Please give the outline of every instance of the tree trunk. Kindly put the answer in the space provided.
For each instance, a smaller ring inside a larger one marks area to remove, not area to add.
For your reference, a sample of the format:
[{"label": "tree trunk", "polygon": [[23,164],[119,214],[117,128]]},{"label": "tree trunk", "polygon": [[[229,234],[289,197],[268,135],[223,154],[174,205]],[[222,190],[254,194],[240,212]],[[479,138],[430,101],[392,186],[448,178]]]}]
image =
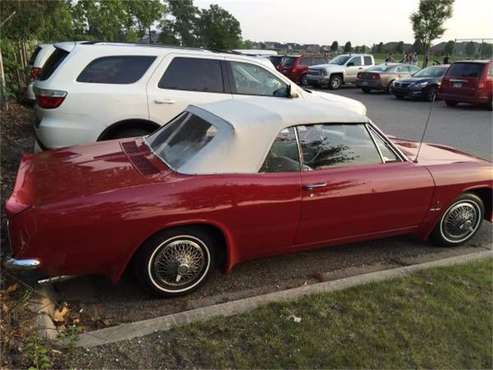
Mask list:
[{"label": "tree trunk", "polygon": [[0,49],[0,80],[1,78],[0,85],[0,101],[2,110],[7,110],[8,108],[8,101],[6,89],[5,75],[4,72],[3,60],[1,48]]}]

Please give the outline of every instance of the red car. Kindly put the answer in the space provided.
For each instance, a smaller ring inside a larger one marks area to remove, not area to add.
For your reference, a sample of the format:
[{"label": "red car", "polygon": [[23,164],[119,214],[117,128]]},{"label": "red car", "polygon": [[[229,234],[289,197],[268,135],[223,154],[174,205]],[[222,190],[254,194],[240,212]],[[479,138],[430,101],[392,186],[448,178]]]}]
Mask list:
[{"label": "red car", "polygon": [[51,276],[90,274],[106,275],[115,282],[132,266],[141,282],[154,293],[171,296],[186,293],[199,286],[214,267],[222,266],[228,272],[238,263],[259,257],[402,234],[413,234],[445,246],[460,245],[475,235],[483,219],[492,220],[493,169],[491,163],[442,145],[423,144],[419,160],[414,162],[418,144],[408,141],[390,140],[364,116],[337,103],[311,102],[300,99],[279,100],[275,105],[268,99],[250,98],[188,107],[185,111],[152,135],[144,138],[117,140],[60,149],[22,157],[14,191],[6,205],[12,254],[5,264],[10,269],[36,269]]},{"label": "red car", "polygon": [[302,64],[301,60],[303,56],[284,56],[278,68],[280,72],[289,78],[294,82],[301,85],[306,85],[306,75],[308,72],[308,65]]},{"label": "red car", "polygon": [[439,96],[443,99],[448,106],[455,106],[459,103],[466,103],[478,105],[483,105],[487,107],[491,110],[493,99],[493,60],[476,60],[472,61],[462,61],[454,63],[450,66],[442,81],[439,92]]}]

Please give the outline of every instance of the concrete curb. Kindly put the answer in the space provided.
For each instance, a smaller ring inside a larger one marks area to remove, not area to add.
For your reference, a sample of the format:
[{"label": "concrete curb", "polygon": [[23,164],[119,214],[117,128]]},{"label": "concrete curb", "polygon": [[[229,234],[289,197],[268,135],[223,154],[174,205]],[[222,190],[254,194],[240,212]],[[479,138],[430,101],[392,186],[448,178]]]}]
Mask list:
[{"label": "concrete curb", "polygon": [[87,348],[135,338],[161,331],[165,331],[177,326],[181,326],[198,321],[204,321],[217,316],[227,317],[250,311],[260,306],[275,302],[283,302],[293,300],[303,296],[341,290],[360,285],[403,277],[419,271],[435,267],[456,265],[487,258],[493,257],[493,249],[419,264],[364,274],[336,280],[298,287],[286,290],[199,308],[174,314],[159,317],[110,327],[81,334],[78,341],[78,346]]},{"label": "concrete curb", "polygon": [[38,289],[36,293],[37,298],[32,298],[28,305],[28,309],[35,314],[35,326],[38,334],[41,338],[54,339],[58,336],[58,332],[54,323],[51,317],[52,317],[55,310],[55,306],[53,296],[53,292],[47,287],[45,286]]}]

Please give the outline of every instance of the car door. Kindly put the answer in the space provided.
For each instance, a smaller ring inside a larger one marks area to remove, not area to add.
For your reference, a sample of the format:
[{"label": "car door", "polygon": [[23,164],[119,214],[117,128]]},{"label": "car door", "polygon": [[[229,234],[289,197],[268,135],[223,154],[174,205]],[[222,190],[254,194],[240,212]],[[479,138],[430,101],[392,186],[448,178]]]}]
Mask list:
[{"label": "car door", "polygon": [[298,134],[302,151],[302,205],[300,226],[295,243],[305,245],[325,242],[363,239],[381,235],[397,234],[414,230],[422,221],[430,206],[434,185],[433,180],[427,170],[401,158],[388,143],[376,145],[376,134],[370,134],[370,128],[364,124],[328,124],[302,126],[298,126]]},{"label": "car door", "polygon": [[346,65],[345,74],[344,79],[345,77],[345,82],[353,83],[356,79],[357,73],[363,70],[365,70],[364,69],[361,56],[355,56],[348,61]]},{"label": "car door", "polygon": [[147,85],[147,95],[150,120],[162,124],[166,123],[182,111],[190,104],[197,104],[213,102],[231,98],[231,94],[226,92],[222,58],[216,58],[175,54],[170,54],[164,58],[157,70],[153,74]]},{"label": "car door", "polygon": [[253,96],[262,97],[274,101],[287,99],[289,94],[288,83],[265,68],[257,64],[249,63],[242,61],[235,61],[231,60],[225,62],[227,72],[227,76],[230,90],[234,99],[244,99]]},{"label": "car door", "polygon": [[228,175],[228,181],[234,189],[234,206],[228,218],[228,224],[236,238],[237,250],[242,252],[241,260],[266,255],[273,254],[291,247],[294,242],[297,229],[299,225],[301,208],[301,178],[299,153],[294,128],[286,128],[279,133],[272,146],[259,173],[251,174]]}]

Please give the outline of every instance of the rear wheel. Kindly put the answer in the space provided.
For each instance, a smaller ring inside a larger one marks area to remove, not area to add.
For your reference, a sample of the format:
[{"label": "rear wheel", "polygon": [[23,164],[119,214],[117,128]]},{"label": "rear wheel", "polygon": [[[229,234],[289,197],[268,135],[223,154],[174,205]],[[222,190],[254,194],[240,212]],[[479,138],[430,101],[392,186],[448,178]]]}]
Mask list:
[{"label": "rear wheel", "polygon": [[393,79],[387,86],[385,90],[385,92],[389,94],[392,93],[392,85],[394,81]]},{"label": "rear wheel", "polygon": [[189,293],[204,283],[214,264],[215,259],[214,240],[208,233],[199,228],[191,227],[184,227],[164,231],[157,234],[147,241],[137,253],[134,262],[134,267],[137,277],[143,285],[155,295],[166,296],[176,296]]},{"label": "rear wheel", "polygon": [[343,80],[341,76],[339,75],[334,75],[330,77],[329,84],[329,89],[334,90],[338,89],[342,86]]},{"label": "rear wheel", "polygon": [[449,247],[461,245],[473,237],[480,228],[484,215],[484,205],[481,199],[475,195],[470,193],[464,193],[451,204],[443,214],[431,235],[431,240],[436,244]]},{"label": "rear wheel", "polygon": [[456,101],[449,100],[445,100],[446,105],[450,107],[454,107],[457,106],[458,102]]},{"label": "rear wheel", "polygon": [[308,84],[307,78],[306,75],[302,75],[304,76],[301,76],[300,81],[300,85],[303,86],[307,86]]},{"label": "rear wheel", "polygon": [[150,131],[145,129],[139,128],[124,128],[115,132],[103,140],[109,140],[126,138],[139,137],[145,136],[151,133]]}]

